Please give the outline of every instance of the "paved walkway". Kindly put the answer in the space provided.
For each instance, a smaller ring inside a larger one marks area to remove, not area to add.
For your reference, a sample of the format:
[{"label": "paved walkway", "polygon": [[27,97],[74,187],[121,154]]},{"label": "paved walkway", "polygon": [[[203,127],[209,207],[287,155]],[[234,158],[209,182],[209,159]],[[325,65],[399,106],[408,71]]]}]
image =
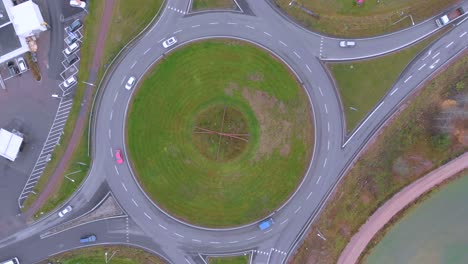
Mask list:
[{"label": "paved walkway", "polygon": [[[94,86],[88,85],[85,92],[78,118],[71,137],[64,154],[62,158],[46,186],[32,206],[23,215],[27,220],[34,215],[45,203],[52,193],[52,192],[56,190],[60,181],[63,176],[71,158],[80,140],[85,127],[87,124],[88,110],[92,101],[92,97]],[[112,12],[115,0],[106,0],[103,12],[97,41],[95,47],[93,60],[89,76],[87,82],[92,84],[96,82],[98,72],[100,67],[107,35],[112,17]]]},{"label": "paved walkway", "polygon": [[374,213],[352,238],[342,253],[338,261],[338,264],[349,264],[356,263],[358,259],[376,233],[384,227],[391,219],[394,216],[409,204],[428,191],[445,180],[455,175],[459,172],[468,168],[468,151],[459,157],[440,167],[414,182],[396,194]]}]

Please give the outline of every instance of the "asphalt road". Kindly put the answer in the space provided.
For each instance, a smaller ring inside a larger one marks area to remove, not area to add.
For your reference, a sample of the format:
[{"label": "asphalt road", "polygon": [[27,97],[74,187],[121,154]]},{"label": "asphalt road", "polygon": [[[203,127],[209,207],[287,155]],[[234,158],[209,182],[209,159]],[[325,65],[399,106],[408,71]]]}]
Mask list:
[{"label": "asphalt road", "polygon": [[[123,243],[141,246],[151,250],[167,259],[170,263],[204,263],[201,256],[245,252],[253,252],[253,263],[283,263],[294,251],[309,225],[347,168],[382,124],[419,85],[468,46],[468,21],[455,27],[410,64],[390,91],[368,115],[352,135],[346,138],[345,133],[343,110],[334,86],[319,60],[344,60],[370,57],[400,49],[437,30],[432,19],[405,30],[384,36],[357,40],[357,46],[352,49],[339,48],[337,39],[322,36],[308,31],[289,22],[265,1],[246,0],[253,15],[230,12],[213,12],[184,15],[183,11],[188,10],[187,1],[169,0],[158,21],[136,43],[129,47],[104,84],[102,96],[99,101],[93,131],[94,160],[89,177],[69,203],[76,208],[66,220],[59,219],[55,213],[9,237],[0,240],[0,256],[17,256],[25,263],[33,263],[55,253],[80,246],[78,240],[82,234],[97,233],[99,243]],[[132,92],[125,89],[124,84],[129,76],[140,77],[165,54],[194,40],[214,37],[228,37],[246,40],[268,49],[287,64],[297,75],[307,92],[313,109],[316,132],[314,154],[308,172],[299,188],[288,202],[272,214],[276,222],[270,230],[260,231],[254,223],[246,226],[222,230],[197,227],[178,221],[159,209],[146,196],[137,183],[128,164],[116,165],[113,155],[116,148],[124,148],[125,119],[127,108]],[[44,239],[39,238],[47,229],[63,221],[76,217],[90,209],[107,190],[111,191],[128,215],[127,217],[99,221],[75,228]],[[162,48],[161,41],[175,35],[179,42],[169,50]]]}]

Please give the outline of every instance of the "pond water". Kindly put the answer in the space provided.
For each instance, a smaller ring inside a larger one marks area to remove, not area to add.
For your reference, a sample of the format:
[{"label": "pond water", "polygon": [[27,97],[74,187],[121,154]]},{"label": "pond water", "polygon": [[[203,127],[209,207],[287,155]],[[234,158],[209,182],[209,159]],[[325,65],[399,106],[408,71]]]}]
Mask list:
[{"label": "pond water", "polygon": [[468,174],[464,174],[464,176],[448,184],[438,191],[432,194],[429,198],[412,210],[394,226],[374,249],[364,263],[373,264],[395,264],[399,263],[418,264],[464,264],[468,263]]}]

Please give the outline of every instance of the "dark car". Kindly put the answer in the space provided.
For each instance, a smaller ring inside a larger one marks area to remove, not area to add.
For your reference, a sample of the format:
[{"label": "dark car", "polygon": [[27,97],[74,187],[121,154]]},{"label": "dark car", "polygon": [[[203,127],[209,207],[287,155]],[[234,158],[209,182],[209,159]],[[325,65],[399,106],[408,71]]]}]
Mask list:
[{"label": "dark car", "polygon": [[82,22],[79,20],[75,20],[74,22],[67,27],[66,28],[65,30],[69,32],[74,32],[82,27]]},{"label": "dark car", "polygon": [[80,238],[80,243],[89,243],[94,242],[98,239],[97,238],[94,234],[92,235],[91,235],[83,237]]},{"label": "dark car", "polygon": [[7,66],[11,75],[15,75],[20,73],[20,70],[19,69],[13,61],[9,61],[7,64]]},{"label": "dark car", "polygon": [[65,38],[65,43],[69,46],[74,43],[78,40],[78,36],[76,34],[72,33],[71,32],[67,38]]},{"label": "dark car", "polygon": [[75,54],[70,55],[69,57],[67,57],[65,61],[66,61],[67,66],[71,66],[72,65],[79,59],[77,55]]}]

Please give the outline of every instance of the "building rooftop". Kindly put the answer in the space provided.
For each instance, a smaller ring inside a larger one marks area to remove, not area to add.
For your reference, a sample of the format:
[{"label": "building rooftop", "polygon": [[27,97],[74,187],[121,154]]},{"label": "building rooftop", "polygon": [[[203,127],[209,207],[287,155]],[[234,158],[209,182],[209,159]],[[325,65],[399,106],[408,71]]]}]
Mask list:
[{"label": "building rooftop", "polygon": [[7,11],[3,2],[4,1],[0,1],[0,27],[9,22],[10,22],[10,20]]},{"label": "building rooftop", "polygon": [[17,49],[21,48],[21,46],[22,46],[18,37],[16,34],[14,27],[12,23],[9,24],[4,26],[0,28],[0,57],[1,57]]}]

